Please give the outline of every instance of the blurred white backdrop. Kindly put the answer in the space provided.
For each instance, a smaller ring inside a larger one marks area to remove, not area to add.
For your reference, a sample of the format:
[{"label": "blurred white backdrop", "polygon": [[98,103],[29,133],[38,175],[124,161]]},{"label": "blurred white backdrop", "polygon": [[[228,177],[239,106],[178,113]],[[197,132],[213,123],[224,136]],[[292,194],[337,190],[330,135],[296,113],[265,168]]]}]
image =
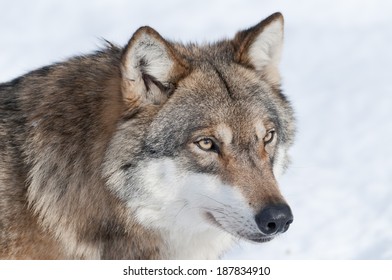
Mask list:
[{"label": "blurred white backdrop", "polygon": [[65,1],[39,0],[34,1],[22,0],[2,1],[0,3],[0,82],[4,82],[33,69],[76,55],[93,51],[102,45],[101,37],[123,46],[139,26],[150,25],[168,39],[202,42],[233,36],[237,30],[252,26],[273,12],[280,11],[285,15],[285,43],[281,66],[284,91],[292,102],[296,112],[298,123],[298,133],[296,143],[291,151],[292,165],[280,181],[282,190],[293,209],[295,221],[287,233],[267,244],[256,245],[241,242],[225,256],[230,259],[392,259],[392,20],[392,2],[387,0],[333,0],[321,1],[301,0],[297,1],[267,0],[209,1],[205,0],[191,1],[172,0],[168,1],[71,0]]}]

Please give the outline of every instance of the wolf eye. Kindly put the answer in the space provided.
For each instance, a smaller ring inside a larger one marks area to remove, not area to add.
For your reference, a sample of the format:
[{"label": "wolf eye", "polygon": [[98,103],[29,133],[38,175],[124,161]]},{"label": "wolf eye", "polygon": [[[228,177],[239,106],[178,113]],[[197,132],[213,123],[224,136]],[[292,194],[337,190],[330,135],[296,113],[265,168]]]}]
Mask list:
[{"label": "wolf eye", "polygon": [[211,139],[205,138],[206,139],[202,139],[196,142],[199,147],[200,148],[204,150],[209,150],[213,147],[213,143]]},{"label": "wolf eye", "polygon": [[272,129],[270,130],[269,130],[263,140],[265,145],[271,143],[273,140],[275,136],[275,131],[276,130]]},{"label": "wolf eye", "polygon": [[212,140],[208,138],[203,138],[203,139],[196,141],[195,144],[201,149],[205,151],[212,151],[216,152],[218,151],[217,147],[213,141],[214,140]]}]

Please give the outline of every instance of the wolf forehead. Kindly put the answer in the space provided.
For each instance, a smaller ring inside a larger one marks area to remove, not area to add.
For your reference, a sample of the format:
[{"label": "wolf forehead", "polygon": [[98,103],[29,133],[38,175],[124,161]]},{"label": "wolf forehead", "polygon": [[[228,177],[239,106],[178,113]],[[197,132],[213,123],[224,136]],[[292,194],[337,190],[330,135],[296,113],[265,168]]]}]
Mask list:
[{"label": "wolf forehead", "polygon": [[262,83],[254,83],[238,77],[238,71],[230,74],[237,76],[232,77],[227,74],[226,78],[221,78],[213,72],[197,70],[179,83],[177,88],[165,105],[157,115],[152,127],[155,131],[160,125],[166,129],[193,130],[224,124],[231,129],[238,132],[260,121],[265,125],[272,123],[280,127],[281,117],[276,106],[279,101],[279,97],[275,95],[270,88]]},{"label": "wolf forehead", "polygon": [[[152,131],[146,141],[150,143],[161,144],[165,140],[170,140],[171,144],[165,143],[165,145],[179,146],[196,130],[200,130],[207,127],[217,129],[225,127],[224,131],[232,134],[230,138],[236,139],[240,134],[250,138],[257,134],[256,128],[262,129],[271,128],[279,130],[278,137],[283,142],[291,141],[290,137],[292,133],[289,127],[284,125],[293,117],[289,103],[281,92],[279,86],[270,84],[262,79],[259,74],[236,63],[228,56],[224,56],[217,59],[207,56],[204,60],[202,55],[198,54],[198,61],[192,66],[193,70],[180,81],[168,100],[157,115],[150,127]],[[176,139],[164,136],[177,135]]]}]

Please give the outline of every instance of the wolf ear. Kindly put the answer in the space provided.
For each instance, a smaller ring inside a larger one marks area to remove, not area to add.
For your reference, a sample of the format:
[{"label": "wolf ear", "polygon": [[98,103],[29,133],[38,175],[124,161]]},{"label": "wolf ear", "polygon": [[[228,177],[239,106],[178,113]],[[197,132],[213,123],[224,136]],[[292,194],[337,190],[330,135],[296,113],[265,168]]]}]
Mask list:
[{"label": "wolf ear", "polygon": [[176,83],[181,77],[185,76],[188,70],[187,63],[176,52],[171,44],[164,39],[153,29],[149,27],[140,27],[134,34],[125,48],[121,59],[122,87],[123,96],[124,100],[134,105],[151,104],[162,104],[173,91]]},{"label": "wolf ear", "polygon": [[236,62],[249,66],[260,72],[273,83],[280,83],[280,76],[278,70],[283,42],[283,27],[284,21],[281,13],[275,13],[251,28],[237,33],[233,41],[236,51],[235,58]]}]

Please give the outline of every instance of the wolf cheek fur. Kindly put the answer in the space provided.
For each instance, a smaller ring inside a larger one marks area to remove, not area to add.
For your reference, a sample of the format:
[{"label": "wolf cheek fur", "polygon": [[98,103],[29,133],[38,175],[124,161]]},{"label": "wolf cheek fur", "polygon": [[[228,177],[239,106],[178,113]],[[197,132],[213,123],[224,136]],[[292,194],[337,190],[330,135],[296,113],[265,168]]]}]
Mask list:
[{"label": "wolf cheek fur", "polygon": [[275,179],[287,165],[287,150],[294,140],[294,121],[292,108],[280,90],[279,62],[283,38],[283,16],[277,12],[253,27],[237,33],[234,38],[206,45],[184,45],[166,40],[150,27],[143,27],[136,31],[124,49],[113,46],[88,56],[78,57],[31,72],[11,82],[0,85],[0,257],[11,259],[83,258],[88,259],[145,259],[216,258],[222,255],[236,238],[257,242],[267,241],[287,230],[293,218],[291,211],[280,192]]}]

